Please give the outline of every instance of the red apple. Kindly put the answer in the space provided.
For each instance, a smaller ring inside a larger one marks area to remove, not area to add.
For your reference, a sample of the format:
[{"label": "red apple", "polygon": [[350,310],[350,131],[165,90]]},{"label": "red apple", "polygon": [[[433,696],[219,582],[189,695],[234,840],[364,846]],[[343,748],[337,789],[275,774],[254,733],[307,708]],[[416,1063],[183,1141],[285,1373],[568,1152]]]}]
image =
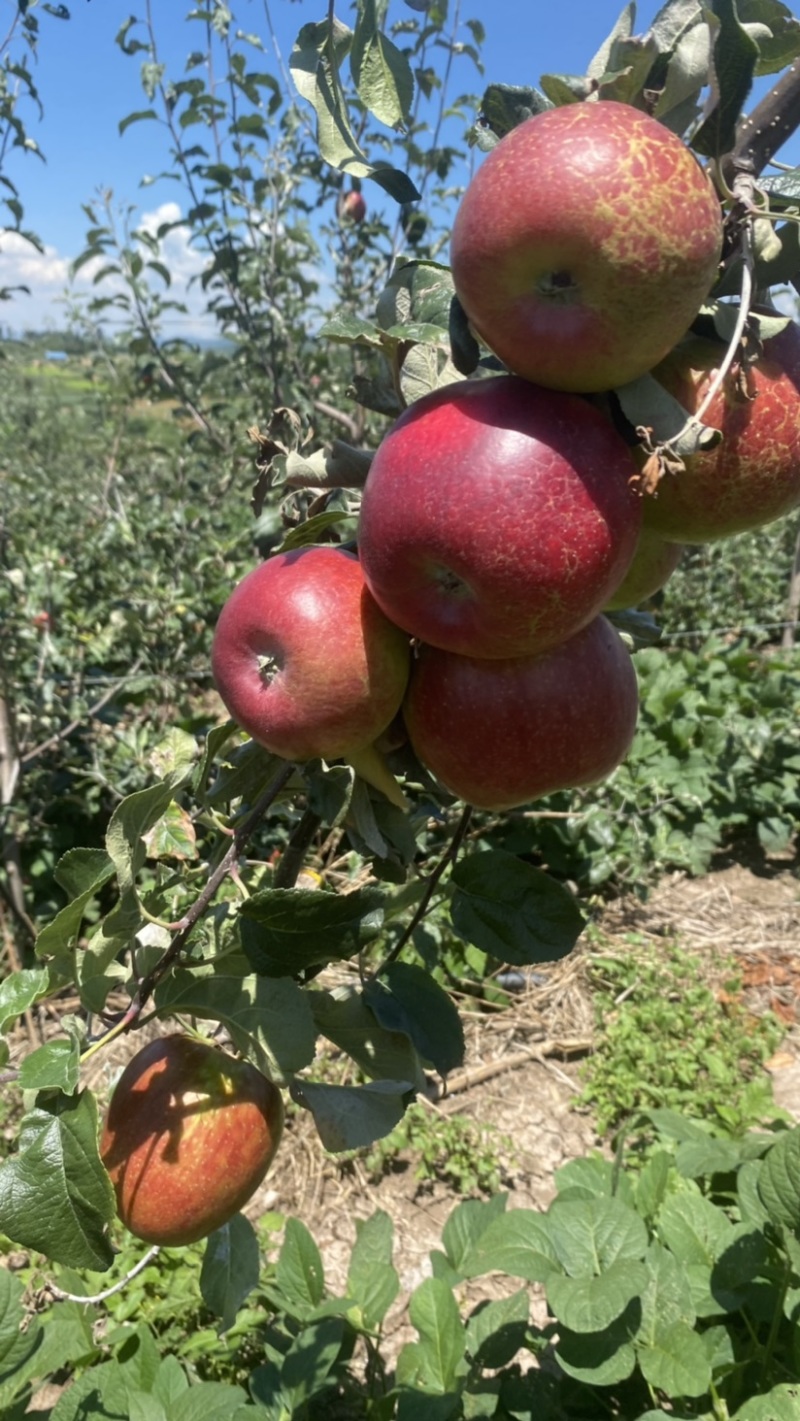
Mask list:
[{"label": "red apple", "polygon": [[367,209],[365,199],[361,191],[352,189],[341,196],[339,209],[341,218],[355,224],[360,224],[364,221]]},{"label": "red apple", "polygon": [[336,547],[314,546],[276,555],[252,570],[235,589],[219,616],[212,648],[212,668],[216,686],[232,718],[267,749],[290,760],[345,758],[371,744],[393,719],[402,700],[409,672],[409,639],[388,621],[366,588],[358,558]]},{"label": "red apple", "polygon": [[678,566],[683,550],[682,545],[665,541],[662,537],[646,528],[642,528],[633,561],[623,581],[605,605],[605,610],[616,610],[638,606],[664,587]]},{"label": "red apple", "polygon": [[624,103],[596,100],[559,107],[531,117],[507,134],[488,156],[469,185],[457,213],[452,235],[451,262],[456,292],[475,331],[511,369],[533,381],[559,390],[604,391],[638,378],[663,358],[690,326],[715,279],[722,246],[722,213],[711,182],[686,144],[654,119]]},{"label": "red apple", "polygon": [[[768,524],[800,505],[800,328],[793,324],[764,343],[763,357],[745,374],[736,366],[702,418],[704,423],[722,430],[724,440],[712,450],[688,457],[685,470],[662,477],[654,496],[644,498],[644,519],[646,526],[664,537],[687,543],[707,543]],[[690,413],[696,412],[724,355],[724,348],[717,342],[692,341],[677,350],[653,373]]]},{"label": "red apple", "polygon": [[593,784],[610,774],[623,759],[634,736],[638,710],[637,684],[630,653],[607,619],[600,616],[570,639],[540,656],[492,661],[465,657],[422,646],[412,674],[403,710],[410,741],[419,759],[448,791],[483,810],[506,810],[558,790]]},{"label": "red apple", "polygon": [[389,618],[419,640],[460,654],[494,658],[532,654],[566,639],[595,616],[623,578],[633,556],[641,520],[641,500],[629,485],[636,466],[624,442],[598,410],[577,396],[549,391],[509,375],[452,384],[413,403],[385,436],[374,457],[364,490],[359,531],[359,550],[367,585]]},{"label": "red apple", "polygon": [[118,1216],[132,1233],[147,1242],[173,1247],[194,1242],[226,1223],[249,1200],[265,1176],[280,1142],[283,1120],[282,1098],[276,1086],[249,1063],[235,1059],[216,1048],[178,1034],[151,1041],[129,1061],[114,1091],[101,1134],[100,1154],[116,1192]]}]

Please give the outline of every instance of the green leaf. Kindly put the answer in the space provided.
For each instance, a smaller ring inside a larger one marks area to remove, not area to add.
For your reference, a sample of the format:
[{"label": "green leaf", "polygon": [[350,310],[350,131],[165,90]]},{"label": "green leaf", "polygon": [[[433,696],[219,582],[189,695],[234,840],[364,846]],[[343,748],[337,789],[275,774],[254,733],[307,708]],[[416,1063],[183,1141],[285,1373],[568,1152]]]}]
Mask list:
[{"label": "green leaf", "polygon": [[488,1200],[469,1199],[461,1202],[449,1215],[442,1232],[442,1242],[445,1249],[447,1262],[456,1273],[461,1275],[462,1264],[476,1248],[479,1241],[495,1219],[505,1212],[507,1198],[506,1194],[497,1194]]},{"label": "green leaf", "polygon": [[293,1097],[311,1112],[323,1146],[331,1152],[362,1148],[389,1134],[399,1122],[405,1111],[408,1096],[413,1088],[410,1082],[380,1081],[357,1087],[329,1085],[305,1080],[294,1082]]},{"label": "green leaf", "polygon": [[356,515],[340,509],[331,509],[312,516],[289,531],[277,551],[282,553],[319,542],[318,535],[342,524],[356,523]]},{"label": "green leaf", "polygon": [[430,1062],[442,1077],[463,1063],[464,1053],[463,1027],[457,1010],[448,994],[422,967],[395,961],[386,968],[380,979],[367,980],[364,991],[364,1000],[382,1026],[391,1032],[402,1032],[407,1036],[424,1062]]},{"label": "green leaf", "polygon": [[457,1390],[459,1379],[466,1369],[465,1364],[466,1337],[457,1302],[450,1288],[438,1278],[428,1278],[416,1289],[409,1302],[409,1319],[418,1332],[420,1339],[416,1349],[416,1356],[424,1381],[424,1390],[445,1395]]},{"label": "green leaf", "polygon": [[105,1228],[116,1212],[113,1189],[98,1154],[96,1102],[89,1091],[77,1095],[47,1094],[38,1096],[36,1106],[23,1119],[18,1142],[18,1153],[0,1165],[0,1229],[17,1243],[45,1254],[53,1261],[72,1267],[106,1270],[114,1258]]},{"label": "green leaf", "polygon": [[6,1268],[0,1270],[0,1377],[21,1368],[32,1353],[36,1351],[41,1341],[41,1334],[36,1325],[29,1328],[27,1334],[21,1329],[25,1318],[22,1302],[24,1284]]},{"label": "green leaf", "polygon": [[758,1179],[758,1196],[773,1223],[800,1236],[800,1127],[796,1127],[779,1137],[765,1157]]},{"label": "green leaf", "polygon": [[152,109],[148,109],[130,113],[126,117],[119,121],[118,130],[120,136],[125,132],[128,127],[135,123],[147,120],[158,120],[158,114],[156,110]]},{"label": "green leaf", "polygon": [[546,1217],[536,1211],[525,1209],[514,1209],[495,1218],[483,1232],[474,1246],[460,1262],[459,1271],[466,1278],[478,1277],[485,1273],[497,1271],[532,1282],[544,1283],[559,1266]]},{"label": "green leaf", "polygon": [[414,78],[408,58],[378,27],[375,0],[362,0],[350,52],[351,73],[360,98],[370,112],[382,123],[391,128],[408,127],[411,122],[411,112],[414,95]]},{"label": "green leaf", "polygon": [[301,1414],[310,1399],[330,1384],[330,1375],[337,1361],[342,1348],[345,1326],[344,1319],[337,1317],[328,1317],[311,1323],[300,1332],[285,1355],[281,1369],[281,1385],[290,1401],[292,1416]]},{"label": "green leaf", "polygon": [[299,1305],[305,1312],[318,1307],[324,1297],[324,1272],[320,1252],[309,1231],[298,1219],[290,1217],[286,1223],[283,1242],[276,1265],[275,1285],[283,1300],[283,1305],[292,1304]]},{"label": "green leaf", "polygon": [[58,969],[72,974],[72,950],[76,944],[87,905],[114,875],[114,864],[104,850],[70,850],[60,861],[55,876],[73,899],[38,933],[35,948],[37,957],[55,957]]},{"label": "green leaf", "polygon": [[[75,1092],[79,1081],[81,1040],[76,1019],[63,1018],[62,1027],[70,1032],[69,1039],[57,1038],[36,1049],[23,1060],[20,1067],[19,1086],[24,1090],[59,1089],[69,1096]],[[70,1030],[69,1021],[74,1022],[74,1027]]]},{"label": "green leaf", "polygon": [[633,1300],[637,1298],[646,1285],[647,1275],[643,1264],[624,1257],[602,1267],[602,1271],[591,1274],[587,1272],[575,1277],[552,1272],[546,1282],[547,1305],[559,1322],[573,1333],[602,1333],[620,1318]]},{"label": "green leaf", "polygon": [[160,983],[154,996],[159,1015],[185,1014],[220,1022],[226,1026],[239,1049],[280,1084],[313,1061],[316,1035],[310,1005],[304,992],[290,978],[266,979],[252,975],[244,977],[178,969]]},{"label": "green leaf", "polygon": [[648,430],[654,443],[668,443],[680,457],[687,457],[700,450],[708,450],[720,443],[722,436],[720,431],[692,420],[680,404],[653,375],[645,374],[634,381],[617,388],[614,393],[626,419],[634,430],[643,429]]},{"label": "green leaf", "polygon": [[14,1023],[22,1013],[47,993],[49,982],[49,974],[47,969],[43,967],[26,969],[13,972],[0,983],[0,1031],[4,1030],[9,1023]]},{"label": "green leaf", "polygon": [[240,931],[243,950],[256,971],[270,976],[295,975],[308,966],[347,959],[356,955],[376,937],[383,924],[385,893],[377,887],[365,887],[343,895],[317,890],[289,889],[269,889],[255,894],[239,907]]},{"label": "green leaf", "polygon": [[353,37],[352,31],[334,17],[332,21],[304,24],[290,55],[290,69],[298,91],[314,108],[317,120],[317,138],[322,159],[334,167],[359,178],[371,177],[400,203],[417,201],[420,195],[408,176],[388,164],[371,164],[353,134],[339,73],[341,64],[349,52]]},{"label": "green leaf", "polygon": [[737,0],[737,9],[740,21],[743,25],[756,24],[767,27],[769,34],[759,34],[757,41],[759,54],[755,74],[762,75],[776,73],[790,64],[800,55],[800,24],[787,5],[778,0]]},{"label": "green leaf", "polygon": [[732,1421],[800,1421],[800,1384],[785,1383],[772,1388],[768,1393],[753,1397],[734,1413]]},{"label": "green leaf", "polygon": [[233,1325],[238,1311],[245,1299],[258,1284],[260,1273],[260,1256],[258,1239],[252,1225],[244,1215],[236,1214],[229,1222],[213,1232],[207,1240],[200,1276],[200,1291],[206,1305],[221,1321],[222,1330],[227,1332]]},{"label": "green leaf", "polygon": [[741,24],[737,12],[736,0],[711,0],[706,10],[714,37],[711,72],[711,95],[702,124],[690,141],[697,154],[719,159],[735,146],[737,124],[751,88],[759,55],[758,46]]},{"label": "green leaf", "polygon": [[637,1304],[632,1302],[618,1318],[605,1328],[596,1332],[574,1332],[562,1324],[559,1328],[556,1356],[562,1369],[574,1379],[592,1386],[611,1386],[627,1379],[632,1373],[636,1364],[636,1353],[632,1340],[636,1328]]},{"label": "green leaf", "polygon": [[378,1329],[397,1296],[400,1286],[398,1275],[392,1263],[393,1225],[391,1217],[384,1210],[378,1210],[366,1220],[356,1219],[356,1240],[351,1253],[347,1281],[347,1293],[360,1309],[363,1325],[370,1330]]},{"label": "green leaf", "polygon": [[535,88],[497,84],[490,84],[484,92],[480,107],[480,119],[470,137],[482,151],[489,151],[511,130],[535,114],[543,112],[553,106],[543,93]]},{"label": "green leaf", "polygon": [[191,1386],[174,1401],[168,1416],[168,1421],[231,1421],[231,1414],[235,1407],[243,1405],[247,1399],[246,1394],[241,1387],[220,1382],[204,1382],[199,1385]]},{"label": "green leaf", "polygon": [[516,965],[526,965],[557,960],[567,955],[573,948],[585,925],[585,920],[570,892],[545,872],[502,850],[487,850],[470,855],[455,865],[450,878],[455,888],[450,908],[453,925],[459,936],[501,961]]},{"label": "green leaf", "polygon": [[497,1369],[510,1364],[517,1352],[524,1347],[528,1326],[530,1302],[527,1289],[523,1288],[506,1298],[479,1304],[469,1317],[466,1333],[466,1347],[474,1363],[483,1368]]},{"label": "green leaf", "polygon": [[129,795],[117,806],[111,818],[106,835],[106,848],[114,866],[122,893],[134,887],[136,877],[145,863],[146,855],[144,837],[166,811],[173,797],[173,787],[171,783],[159,783]]},{"label": "green leaf", "polygon": [[423,1089],[425,1082],[419,1059],[407,1035],[381,1027],[359,991],[355,987],[345,986],[328,992],[314,991],[308,993],[317,1030],[354,1060],[369,1079],[407,1080],[418,1090]]},{"label": "green leaf", "polygon": [[144,837],[146,851],[148,856],[155,859],[172,858],[181,861],[189,861],[198,858],[195,829],[190,816],[178,803],[172,800],[166,810]]},{"label": "green leaf", "polygon": [[653,1388],[670,1396],[695,1397],[703,1395],[708,1389],[712,1375],[711,1364],[702,1338],[691,1325],[681,1320],[675,1320],[660,1327],[651,1345],[638,1348],[638,1359],[643,1375]]}]

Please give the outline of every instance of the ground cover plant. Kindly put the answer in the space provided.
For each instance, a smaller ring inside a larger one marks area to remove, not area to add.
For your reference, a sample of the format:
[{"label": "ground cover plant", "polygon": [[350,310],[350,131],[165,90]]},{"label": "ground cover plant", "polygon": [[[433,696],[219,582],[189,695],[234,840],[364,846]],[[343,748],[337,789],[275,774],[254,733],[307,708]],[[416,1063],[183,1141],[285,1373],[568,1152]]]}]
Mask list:
[{"label": "ground cover plant", "polygon": [[[360,1227],[343,1297],[327,1297],[321,1259],[297,1207],[267,1265],[238,1191],[224,1196],[223,1152],[238,1176],[242,1073],[312,1114],[322,1148],[337,1153],[374,1145],[399,1127],[415,1097],[462,1064],[465,1038],[436,943],[460,941],[467,964],[527,969],[567,956],[586,927],[586,907],[567,880],[577,858],[583,884],[635,881],[643,865],[701,867],[740,830],[785,853],[797,835],[797,660],[720,640],[663,656],[650,615],[608,608],[654,527],[663,540],[694,545],[710,479],[724,521],[701,526],[704,542],[767,523],[800,505],[793,329],[767,295],[799,277],[795,172],[763,173],[797,122],[800,25],[781,3],[669,0],[643,37],[629,5],[583,76],[544,75],[540,87],[447,99],[435,51],[480,65],[481,25],[465,48],[443,9],[391,20],[372,6],[303,26],[289,64],[296,96],[262,68],[261,45],[218,2],[188,18],[199,41],[180,80],[164,73],[153,18],[125,23],[118,43],[141,67],[147,107],[121,121],[165,123],[171,173],[187,194],[209,308],[234,350],[203,355],[160,335],[173,306],[161,243],[104,199],[89,205],[85,261],[102,257],[97,296],[78,314],[92,349],[71,388],[84,418],[63,423],[83,457],[88,525],[52,547],[23,540],[16,518],[41,523],[40,489],[64,452],[38,411],[46,389],[21,358],[12,378],[5,457],[22,459],[2,535],[8,622],[2,662],[3,917],[12,969],[0,987],[4,1083],[22,1110],[16,1142],[0,1168],[0,1225],[11,1244],[36,1254],[65,1298],[25,1327],[21,1281],[1,1271],[0,1382],[17,1415],[42,1377],[75,1374],[51,1416],[292,1417],[331,1411],[405,1418],[463,1416],[788,1418],[797,1415],[798,1129],[718,1133],[668,1111],[643,1111],[661,1143],[639,1174],[598,1157],[565,1169],[550,1211],[506,1210],[503,1194],[461,1204],[407,1310],[417,1337],[386,1367],[379,1332],[398,1291],[389,1221],[378,1213]],[[198,1238],[193,1224],[168,1217],[180,1191],[211,1229],[200,1264],[201,1301],[224,1330],[260,1339],[221,1382],[135,1317],[95,1333],[91,1309],[123,1292],[154,1260],[143,1250],[121,1279],[112,1274],[123,1218],[140,1241]],[[138,1133],[112,1158],[99,1139],[107,1102],[86,1085],[87,1064],[153,1020],[166,1032],[165,1059],[212,1059],[214,1081],[192,1064],[165,1099],[156,1074],[141,1074]],[[445,118],[471,120],[470,142],[487,154],[461,196],[452,250],[446,245],[460,152],[443,140]],[[160,472],[147,481],[149,561],[129,586],[139,515],[131,486],[144,432]],[[311,337],[317,289],[308,265],[326,246],[341,303]],[[525,1286],[462,1317],[461,1283],[492,1272]],[[555,200],[544,233],[517,190],[536,194],[540,169]],[[343,1083],[325,1074],[325,1042],[349,1057],[358,1076]],[[656,525],[675,488],[693,516]],[[153,1206],[143,1226],[125,1191],[138,1167],[137,1192]],[[397,218],[370,213],[370,182],[397,206]],[[529,1287],[543,1287],[548,1323],[531,1323]],[[226,80],[218,95],[197,72],[212,55]],[[745,122],[754,79],[779,76]],[[60,1029],[40,1040],[36,1014],[48,1003]],[[497,221],[497,185],[504,184],[515,222]],[[12,1058],[8,1037],[23,1024],[31,1049]],[[112,308],[128,330],[110,342],[102,318]],[[92,786],[90,811],[53,822]],[[345,961],[359,968],[345,985],[326,970]],[[395,502],[397,446],[409,484]],[[746,412],[746,437],[728,425],[728,409]],[[279,1129],[250,1175],[262,1179]],[[663,360],[682,368],[676,399]]]}]

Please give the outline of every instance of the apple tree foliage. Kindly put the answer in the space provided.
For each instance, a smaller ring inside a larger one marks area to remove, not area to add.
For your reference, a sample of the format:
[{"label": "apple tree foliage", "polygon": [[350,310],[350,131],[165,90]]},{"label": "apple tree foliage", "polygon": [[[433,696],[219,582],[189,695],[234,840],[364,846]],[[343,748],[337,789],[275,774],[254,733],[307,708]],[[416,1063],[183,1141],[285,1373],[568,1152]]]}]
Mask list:
[{"label": "apple tree foliage", "polygon": [[[79,267],[92,260],[97,294],[77,313],[109,369],[125,364],[126,394],[159,398],[176,415],[187,452],[186,500],[203,527],[224,526],[223,552],[209,548],[216,606],[245,565],[252,540],[263,551],[351,537],[368,460],[389,419],[418,397],[475,370],[482,356],[461,317],[446,263],[446,227],[474,145],[486,151],[530,113],[599,96],[644,106],[689,142],[715,172],[729,232],[723,276],[698,319],[700,331],[758,340],[780,316],[753,317],[749,305],[773,287],[800,283],[797,170],[762,176],[769,160],[800,122],[800,24],[780,0],[668,0],[643,36],[629,4],[583,76],[544,74],[536,88],[489,87],[482,96],[451,98],[438,70],[440,54],[480,75],[481,25],[463,42],[444,9],[414,1],[396,22],[367,0],[351,16],[305,24],[280,78],[265,69],[265,37],[240,29],[228,6],[214,0],[188,17],[198,39],[180,79],[166,73],[151,16],[124,24],[117,42],[140,65],[144,106],[121,122],[159,124],[168,150],[165,172],[186,198],[187,216],[147,231],[107,193],[86,207],[90,227]],[[465,943],[473,964],[530,966],[569,954],[585,923],[571,892],[446,798],[402,748],[392,758],[413,799],[406,814],[341,765],[283,763],[227,725],[190,718],[165,728],[138,783],[118,799],[97,842],[69,847],[52,872],[62,899],[0,989],[0,1046],[6,1087],[25,1093],[17,1146],[0,1166],[0,1228],[14,1243],[42,1254],[68,1292],[87,1295],[85,1278],[113,1267],[114,1198],[97,1150],[97,1105],[85,1064],[147,1021],[217,1030],[310,1112],[326,1149],[358,1148],[389,1132],[433,1072],[445,1079],[464,1059],[459,1015],[434,971],[441,922]],[[419,1338],[403,1349],[381,1416],[597,1416],[598,1412],[635,1417],[796,1418],[799,1132],[729,1144],[666,1117],[656,1123],[677,1149],[658,1152],[636,1179],[596,1160],[570,1166],[548,1215],[465,1202],[454,1214],[408,1314]],[[67,1365],[88,1368],[52,1411],[54,1421],[81,1416],[295,1416],[337,1379],[354,1340],[378,1329],[397,1292],[388,1224],[377,1215],[360,1229],[341,1306],[326,1297],[319,1253],[301,1222],[290,1220],[268,1291],[294,1324],[241,1387],[189,1383],[184,1369],[158,1356],[146,1327],[102,1351],[84,1308],[68,1301],[59,1326],[21,1328],[20,1288],[0,1269],[0,1396],[20,1405],[31,1382]],[[240,1218],[210,1238],[203,1264],[203,1297],[228,1327],[259,1278],[253,1230]],[[165,255],[178,224],[190,234],[202,300],[233,349],[223,357],[162,336],[163,320],[188,314]],[[650,432],[654,456],[671,468],[708,435],[644,378],[618,396],[622,419]],[[495,1269],[544,1289],[551,1323],[530,1329],[527,1287],[462,1319],[454,1288]],[[8,1035],[43,1002],[74,1002],[55,1035],[11,1065]],[[360,1083],[333,1084],[319,1067],[325,1042],[352,1060]],[[348,224],[340,199],[354,181],[366,195],[367,220]],[[511,1365],[521,1345],[552,1360],[534,1375]],[[756,114],[743,128],[755,81],[778,75]],[[255,526],[220,511],[252,497]],[[340,962],[357,968],[328,986],[321,971]],[[112,342],[102,325],[111,315],[124,331]],[[209,630],[201,618],[192,651]]]}]

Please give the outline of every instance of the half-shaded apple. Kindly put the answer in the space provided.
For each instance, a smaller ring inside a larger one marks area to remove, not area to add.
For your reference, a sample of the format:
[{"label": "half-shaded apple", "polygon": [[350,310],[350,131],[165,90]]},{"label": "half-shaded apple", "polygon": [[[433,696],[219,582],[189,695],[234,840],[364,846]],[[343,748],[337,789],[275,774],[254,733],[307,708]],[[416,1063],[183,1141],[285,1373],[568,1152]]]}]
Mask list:
[{"label": "half-shaded apple", "polygon": [[597,101],[571,104],[535,115],[510,131],[484,160],[464,194],[452,229],[451,260],[455,290],[475,331],[512,370],[533,381],[559,390],[604,391],[637,378],[662,359],[689,328],[715,279],[722,246],[722,211],[710,180],[689,148],[655,119],[623,102]]},{"label": "half-shaded apple", "polygon": [[478,808],[504,811],[555,791],[594,784],[609,775],[624,758],[634,735],[638,712],[637,681],[629,651],[616,631],[604,617],[598,617],[569,640],[537,657],[491,660],[466,657],[422,646],[413,670],[403,710],[410,741],[421,763],[453,794]]},{"label": "half-shaded apple", "polygon": [[666,541],[658,534],[648,528],[642,527],[633,560],[624,579],[605,605],[604,610],[612,611],[638,606],[663,588],[677,568],[683,552],[682,545]]},{"label": "half-shaded apple", "polygon": [[176,1033],[150,1042],[133,1057],[119,1078],[104,1121],[99,1152],[114,1187],[119,1218],[133,1234],[147,1242],[172,1247],[194,1242],[222,1226],[250,1199],[266,1175],[280,1142],[284,1109],[279,1088],[252,1065],[200,1041]]},{"label": "half-shaded apple", "polygon": [[408,638],[386,618],[366,587],[359,561],[353,554],[335,547],[314,546],[276,555],[254,569],[236,587],[220,613],[212,646],[212,669],[217,689],[232,718],[269,751],[291,760],[351,758],[384,731],[398,711],[408,679],[410,654]]},{"label": "half-shaded apple", "polygon": [[534,654],[569,637],[597,614],[625,576],[635,549],[641,521],[641,499],[630,486],[637,469],[629,450],[603,413],[579,396],[549,391],[510,375],[456,383],[422,398],[405,411],[378,446],[364,489],[358,537],[360,557],[368,587],[388,617],[420,641],[465,655],[494,658]]},{"label": "half-shaded apple", "polygon": [[[745,373],[736,365],[703,415],[703,422],[722,431],[723,439],[714,449],[687,457],[685,470],[663,476],[654,495],[644,497],[644,523],[663,537],[685,543],[708,543],[768,524],[800,506],[800,328],[793,324],[764,342],[763,355]],[[726,352],[719,342],[692,340],[679,347],[653,373],[691,415],[699,408]]]}]

